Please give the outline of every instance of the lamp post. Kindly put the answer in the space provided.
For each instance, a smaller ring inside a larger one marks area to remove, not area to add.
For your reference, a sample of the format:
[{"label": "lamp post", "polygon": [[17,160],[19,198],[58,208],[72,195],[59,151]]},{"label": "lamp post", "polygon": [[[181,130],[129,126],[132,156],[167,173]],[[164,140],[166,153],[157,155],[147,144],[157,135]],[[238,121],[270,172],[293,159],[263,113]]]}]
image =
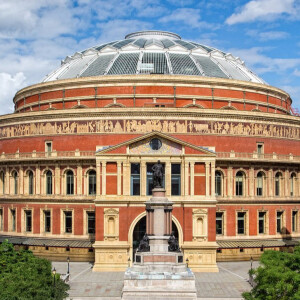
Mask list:
[{"label": "lamp post", "polygon": [[250,262],[251,266],[250,267],[251,271],[253,268],[253,259],[251,255]]},{"label": "lamp post", "polygon": [[55,288],[55,285],[56,281],[55,283],[56,277],[55,279],[56,275],[56,271],[55,266],[52,272],[53,276],[53,284]]},{"label": "lamp post", "polygon": [[186,263],[188,269],[188,267],[189,259],[187,258],[186,257]]},{"label": "lamp post", "polygon": [[70,264],[69,266],[70,262],[70,258],[68,255],[67,259],[67,263],[68,265],[67,270],[67,274],[71,273],[70,272]]},{"label": "lamp post", "polygon": [[129,256],[128,261],[128,267],[130,267],[130,264],[131,260]]}]

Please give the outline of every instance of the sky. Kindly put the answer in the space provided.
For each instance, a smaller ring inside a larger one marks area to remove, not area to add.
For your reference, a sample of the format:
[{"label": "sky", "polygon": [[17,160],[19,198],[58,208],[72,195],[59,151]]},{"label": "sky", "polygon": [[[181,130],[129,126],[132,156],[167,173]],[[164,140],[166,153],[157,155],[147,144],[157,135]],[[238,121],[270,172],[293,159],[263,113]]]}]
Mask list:
[{"label": "sky", "polygon": [[300,110],[300,0],[168,0],[162,1],[152,0],[34,0],[0,0],[0,114],[13,113],[13,97],[18,90],[26,86],[41,82],[46,75],[60,66],[61,61],[67,56],[96,45],[124,38],[126,34],[136,31],[147,30],[163,30],[177,33],[185,40],[195,41],[230,53],[241,58],[249,68],[271,85],[289,92],[293,100],[293,107]]}]

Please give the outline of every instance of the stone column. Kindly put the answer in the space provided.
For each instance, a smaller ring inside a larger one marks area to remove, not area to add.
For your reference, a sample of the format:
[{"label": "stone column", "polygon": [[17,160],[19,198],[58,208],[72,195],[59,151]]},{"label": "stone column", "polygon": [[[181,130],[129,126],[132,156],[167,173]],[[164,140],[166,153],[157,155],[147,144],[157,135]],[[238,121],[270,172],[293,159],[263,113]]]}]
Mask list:
[{"label": "stone column", "polygon": [[211,162],[211,196],[214,197],[215,197],[215,162]]},{"label": "stone column", "polygon": [[77,167],[77,195],[81,195],[83,194],[82,191],[82,167],[83,166],[79,165]]},{"label": "stone column", "polygon": [[254,169],[252,166],[249,171],[249,196],[252,197],[256,194],[254,192],[255,186],[255,184]]},{"label": "stone column", "polygon": [[228,183],[227,181],[228,189],[228,196],[231,197],[233,196],[233,169],[232,167],[228,167],[228,172],[227,170],[228,176]]},{"label": "stone column", "polygon": [[10,179],[9,172],[9,168],[6,168],[5,173],[5,194],[9,194],[10,186]]},{"label": "stone column", "polygon": [[40,194],[41,192],[41,176],[40,167],[38,164],[36,167],[36,194]]},{"label": "stone column", "polygon": [[20,167],[19,172],[19,193],[20,195],[24,194],[24,174],[23,167]]},{"label": "stone column", "polygon": [[61,181],[60,174],[60,168],[58,164],[56,164],[55,167],[55,184],[54,186],[55,190],[55,194],[58,195],[60,194],[60,185]]},{"label": "stone column", "polygon": [[184,180],[185,178],[184,183],[185,183],[184,186],[184,195],[189,195],[189,162],[185,161],[184,166]]},{"label": "stone column", "polygon": [[205,179],[206,185],[206,197],[209,197],[210,193],[210,188],[209,190],[210,184],[210,178],[209,174],[210,168],[210,164],[209,162],[205,162],[205,173],[206,181]]},{"label": "stone column", "polygon": [[121,179],[122,181],[122,176],[121,172],[122,162],[119,162],[118,160],[117,165],[117,195],[121,195],[122,191],[122,184]]},{"label": "stone column", "polygon": [[[101,165],[100,161],[96,161],[96,195],[100,196],[101,191],[100,186],[101,188]],[[87,188],[87,194],[88,192],[88,186]]]},{"label": "stone column", "polygon": [[130,163],[128,162],[124,162],[123,165],[123,195],[130,195],[130,178],[131,174]]},{"label": "stone column", "polygon": [[106,162],[102,162],[102,194],[103,196],[106,195]]},{"label": "stone column", "polygon": [[268,174],[268,194],[266,196],[274,197],[273,196],[273,189],[274,191],[273,182],[273,171],[271,168],[268,172],[269,176]]},{"label": "stone column", "polygon": [[195,176],[194,174],[195,174],[194,170],[195,164],[196,163],[192,162],[190,164],[190,188],[191,186],[190,195],[193,196],[194,196],[195,186],[194,188]]},{"label": "stone column", "polygon": [[146,195],[147,181],[147,176],[146,163],[145,161],[141,161],[140,166],[140,187],[141,195],[144,196]]},{"label": "stone column", "polygon": [[287,170],[285,171],[284,186],[284,191],[283,196],[288,197],[290,196],[290,192],[289,177],[289,170]]},{"label": "stone column", "polygon": [[167,196],[171,196],[171,164],[169,160],[167,163],[166,161],[165,168],[165,184],[166,194]]}]

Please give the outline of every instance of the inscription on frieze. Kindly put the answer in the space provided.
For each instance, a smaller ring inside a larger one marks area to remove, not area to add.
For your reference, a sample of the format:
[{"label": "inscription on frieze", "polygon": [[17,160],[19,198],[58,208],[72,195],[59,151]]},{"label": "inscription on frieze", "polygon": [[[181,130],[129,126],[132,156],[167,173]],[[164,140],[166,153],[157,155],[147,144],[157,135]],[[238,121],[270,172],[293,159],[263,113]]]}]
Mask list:
[{"label": "inscription on frieze", "polygon": [[34,123],[0,127],[0,139],[15,137],[43,135],[68,134],[108,133],[146,133],[154,131],[167,133],[188,134],[210,134],[227,135],[250,136],[259,136],[294,139],[300,139],[300,127],[285,126],[270,124],[251,123],[216,121],[207,121],[153,120],[96,120],[94,121],[76,121],[54,122],[38,122]]}]

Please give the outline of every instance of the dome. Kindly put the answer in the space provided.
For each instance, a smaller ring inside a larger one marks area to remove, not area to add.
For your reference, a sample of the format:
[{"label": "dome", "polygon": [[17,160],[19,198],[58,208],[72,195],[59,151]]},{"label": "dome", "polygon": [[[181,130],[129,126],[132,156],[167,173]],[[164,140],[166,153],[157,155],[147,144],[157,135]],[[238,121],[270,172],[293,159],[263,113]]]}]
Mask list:
[{"label": "dome", "polygon": [[244,62],[239,58],[214,48],[194,42],[182,40],[180,36],[174,33],[162,31],[139,31],[127,35],[124,40],[115,41],[93,47],[80,52],[76,52],[73,56],[67,56],[62,62],[61,66],[50,74],[43,80],[45,82],[66,79],[95,76],[112,75],[147,74],[193,75],[198,76],[224,78],[265,84],[265,82],[245,66]]}]

